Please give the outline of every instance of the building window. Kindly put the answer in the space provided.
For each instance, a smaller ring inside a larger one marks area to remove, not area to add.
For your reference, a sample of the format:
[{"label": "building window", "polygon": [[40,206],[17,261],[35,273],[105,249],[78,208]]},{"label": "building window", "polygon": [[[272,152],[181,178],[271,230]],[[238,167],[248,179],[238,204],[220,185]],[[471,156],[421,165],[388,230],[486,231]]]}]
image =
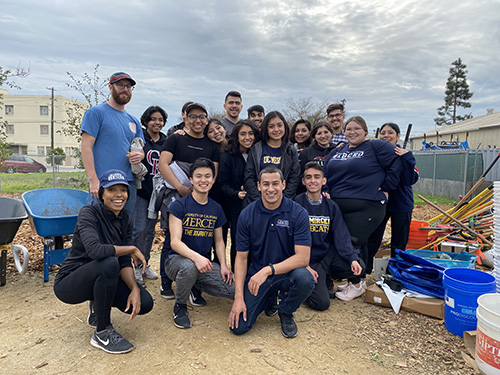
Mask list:
[{"label": "building window", "polygon": [[48,106],[40,106],[40,116],[48,116],[49,112],[49,110]]},{"label": "building window", "polygon": [[38,155],[40,156],[44,156],[45,154],[45,147],[43,146],[39,146],[37,147],[38,151]]},{"label": "building window", "polygon": [[6,130],[6,134],[9,134],[13,135],[14,133],[14,125],[12,124],[7,124]]},{"label": "building window", "polygon": [[14,113],[14,106],[12,105],[5,105],[5,115],[13,115]]},{"label": "building window", "polygon": [[49,133],[49,126],[47,125],[40,125],[40,134],[43,135],[48,135]]},{"label": "building window", "polygon": [[73,110],[74,109],[71,108],[67,109],[67,114],[69,118],[72,118],[73,116]]},{"label": "building window", "polygon": [[69,157],[73,156],[73,151],[71,147],[65,147],[65,152],[66,156],[71,156]]}]

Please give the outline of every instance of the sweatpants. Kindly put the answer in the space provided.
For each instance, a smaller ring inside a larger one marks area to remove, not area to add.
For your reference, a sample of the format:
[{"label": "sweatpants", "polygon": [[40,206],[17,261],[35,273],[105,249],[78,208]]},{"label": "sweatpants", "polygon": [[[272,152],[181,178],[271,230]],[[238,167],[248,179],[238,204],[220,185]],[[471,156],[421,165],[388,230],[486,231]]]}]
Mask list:
[{"label": "sweatpants", "polygon": [[178,254],[170,254],[165,263],[165,272],[170,279],[176,282],[175,299],[178,304],[186,304],[191,290],[194,286],[198,289],[211,295],[230,299],[234,298],[234,282],[230,285],[223,281],[220,271],[220,264],[212,262],[212,272],[200,273],[193,261]]}]

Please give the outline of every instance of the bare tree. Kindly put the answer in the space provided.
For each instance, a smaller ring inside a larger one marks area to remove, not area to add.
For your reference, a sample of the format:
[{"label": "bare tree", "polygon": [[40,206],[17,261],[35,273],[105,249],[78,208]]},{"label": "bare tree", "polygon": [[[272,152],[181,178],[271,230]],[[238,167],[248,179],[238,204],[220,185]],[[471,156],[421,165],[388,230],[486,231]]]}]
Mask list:
[{"label": "bare tree", "polygon": [[286,98],[285,101],[286,107],[283,111],[283,113],[290,125],[299,119],[304,119],[310,121],[312,125],[321,120],[325,120],[326,116],[326,109],[328,104],[324,101],[319,103],[314,101],[312,97],[306,98],[298,98],[300,99]]},{"label": "bare tree", "polygon": [[[58,132],[66,136],[71,136],[75,138],[80,145],[81,139],[80,130],[83,116],[87,109],[93,106],[106,102],[109,98],[109,93],[107,94],[103,91],[108,83],[108,79],[101,79],[98,74],[99,64],[96,64],[92,75],[85,73],[79,78],[69,72],[65,72],[72,82],[66,84],[66,86],[73,89],[84,98],[86,105],[76,101],[68,105],[66,109],[69,119],[65,121],[65,125]],[[80,147],[72,147],[73,156],[78,159],[77,167],[83,168]]]}]

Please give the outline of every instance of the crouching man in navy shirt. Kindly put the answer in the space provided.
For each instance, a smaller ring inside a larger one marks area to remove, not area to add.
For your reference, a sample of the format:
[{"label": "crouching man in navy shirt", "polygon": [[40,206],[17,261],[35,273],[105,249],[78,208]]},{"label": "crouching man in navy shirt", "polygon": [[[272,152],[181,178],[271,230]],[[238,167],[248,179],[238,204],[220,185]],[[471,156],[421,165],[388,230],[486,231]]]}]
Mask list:
[{"label": "crouching man in navy shirt", "polygon": [[327,278],[343,279],[361,275],[365,264],[359,258],[358,251],[352,246],[350,234],[337,204],[332,200],[325,197],[321,194],[322,187],[327,183],[322,167],[312,160],[306,164],[302,181],[307,191],[296,197],[296,202],[306,209],[309,215],[312,243],[309,269],[315,278],[316,285],[314,290],[306,301],[312,309],[322,311],[328,309],[330,305],[330,298],[328,287]]},{"label": "crouching man in navy shirt", "polygon": [[231,331],[235,334],[240,335],[250,330],[260,313],[275,302],[278,291],[286,293],[278,306],[282,334],[289,339],[297,336],[297,328],[292,315],[309,296],[314,288],[314,277],[306,268],[309,264],[311,240],[308,213],[295,202],[283,196],[286,183],[281,171],[276,166],[268,166],[259,173],[258,188],[261,193],[261,198],[253,202],[241,212],[238,223],[236,240],[235,283],[235,298],[228,320]]},{"label": "crouching man in navy shirt", "polygon": [[[179,328],[190,328],[191,324],[187,311],[187,301],[193,286],[211,295],[233,299],[234,295],[233,274],[227,267],[225,246],[222,235],[222,227],[226,221],[222,207],[207,196],[215,180],[215,167],[213,162],[209,159],[203,157],[195,160],[190,169],[190,180],[193,186],[193,192],[172,203],[169,208],[169,236],[166,236],[165,244],[168,249],[165,271],[169,278],[176,282],[174,313],[174,325]],[[215,250],[220,263],[212,263],[209,259],[212,243],[215,243]]]}]

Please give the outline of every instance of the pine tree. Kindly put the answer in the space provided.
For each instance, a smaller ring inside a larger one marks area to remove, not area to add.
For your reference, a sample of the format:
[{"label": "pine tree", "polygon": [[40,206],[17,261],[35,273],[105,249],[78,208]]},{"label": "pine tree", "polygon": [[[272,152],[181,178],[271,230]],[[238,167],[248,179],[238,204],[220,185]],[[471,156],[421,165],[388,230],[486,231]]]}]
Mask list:
[{"label": "pine tree", "polygon": [[453,124],[457,122],[472,118],[472,114],[461,116],[457,114],[457,107],[470,108],[471,104],[467,101],[473,96],[473,93],[469,91],[469,86],[466,79],[466,65],[462,63],[461,57],[459,58],[451,64],[452,66],[449,71],[450,75],[446,83],[445,98],[445,104],[437,109],[439,117],[434,119],[436,125],[440,126]]}]

